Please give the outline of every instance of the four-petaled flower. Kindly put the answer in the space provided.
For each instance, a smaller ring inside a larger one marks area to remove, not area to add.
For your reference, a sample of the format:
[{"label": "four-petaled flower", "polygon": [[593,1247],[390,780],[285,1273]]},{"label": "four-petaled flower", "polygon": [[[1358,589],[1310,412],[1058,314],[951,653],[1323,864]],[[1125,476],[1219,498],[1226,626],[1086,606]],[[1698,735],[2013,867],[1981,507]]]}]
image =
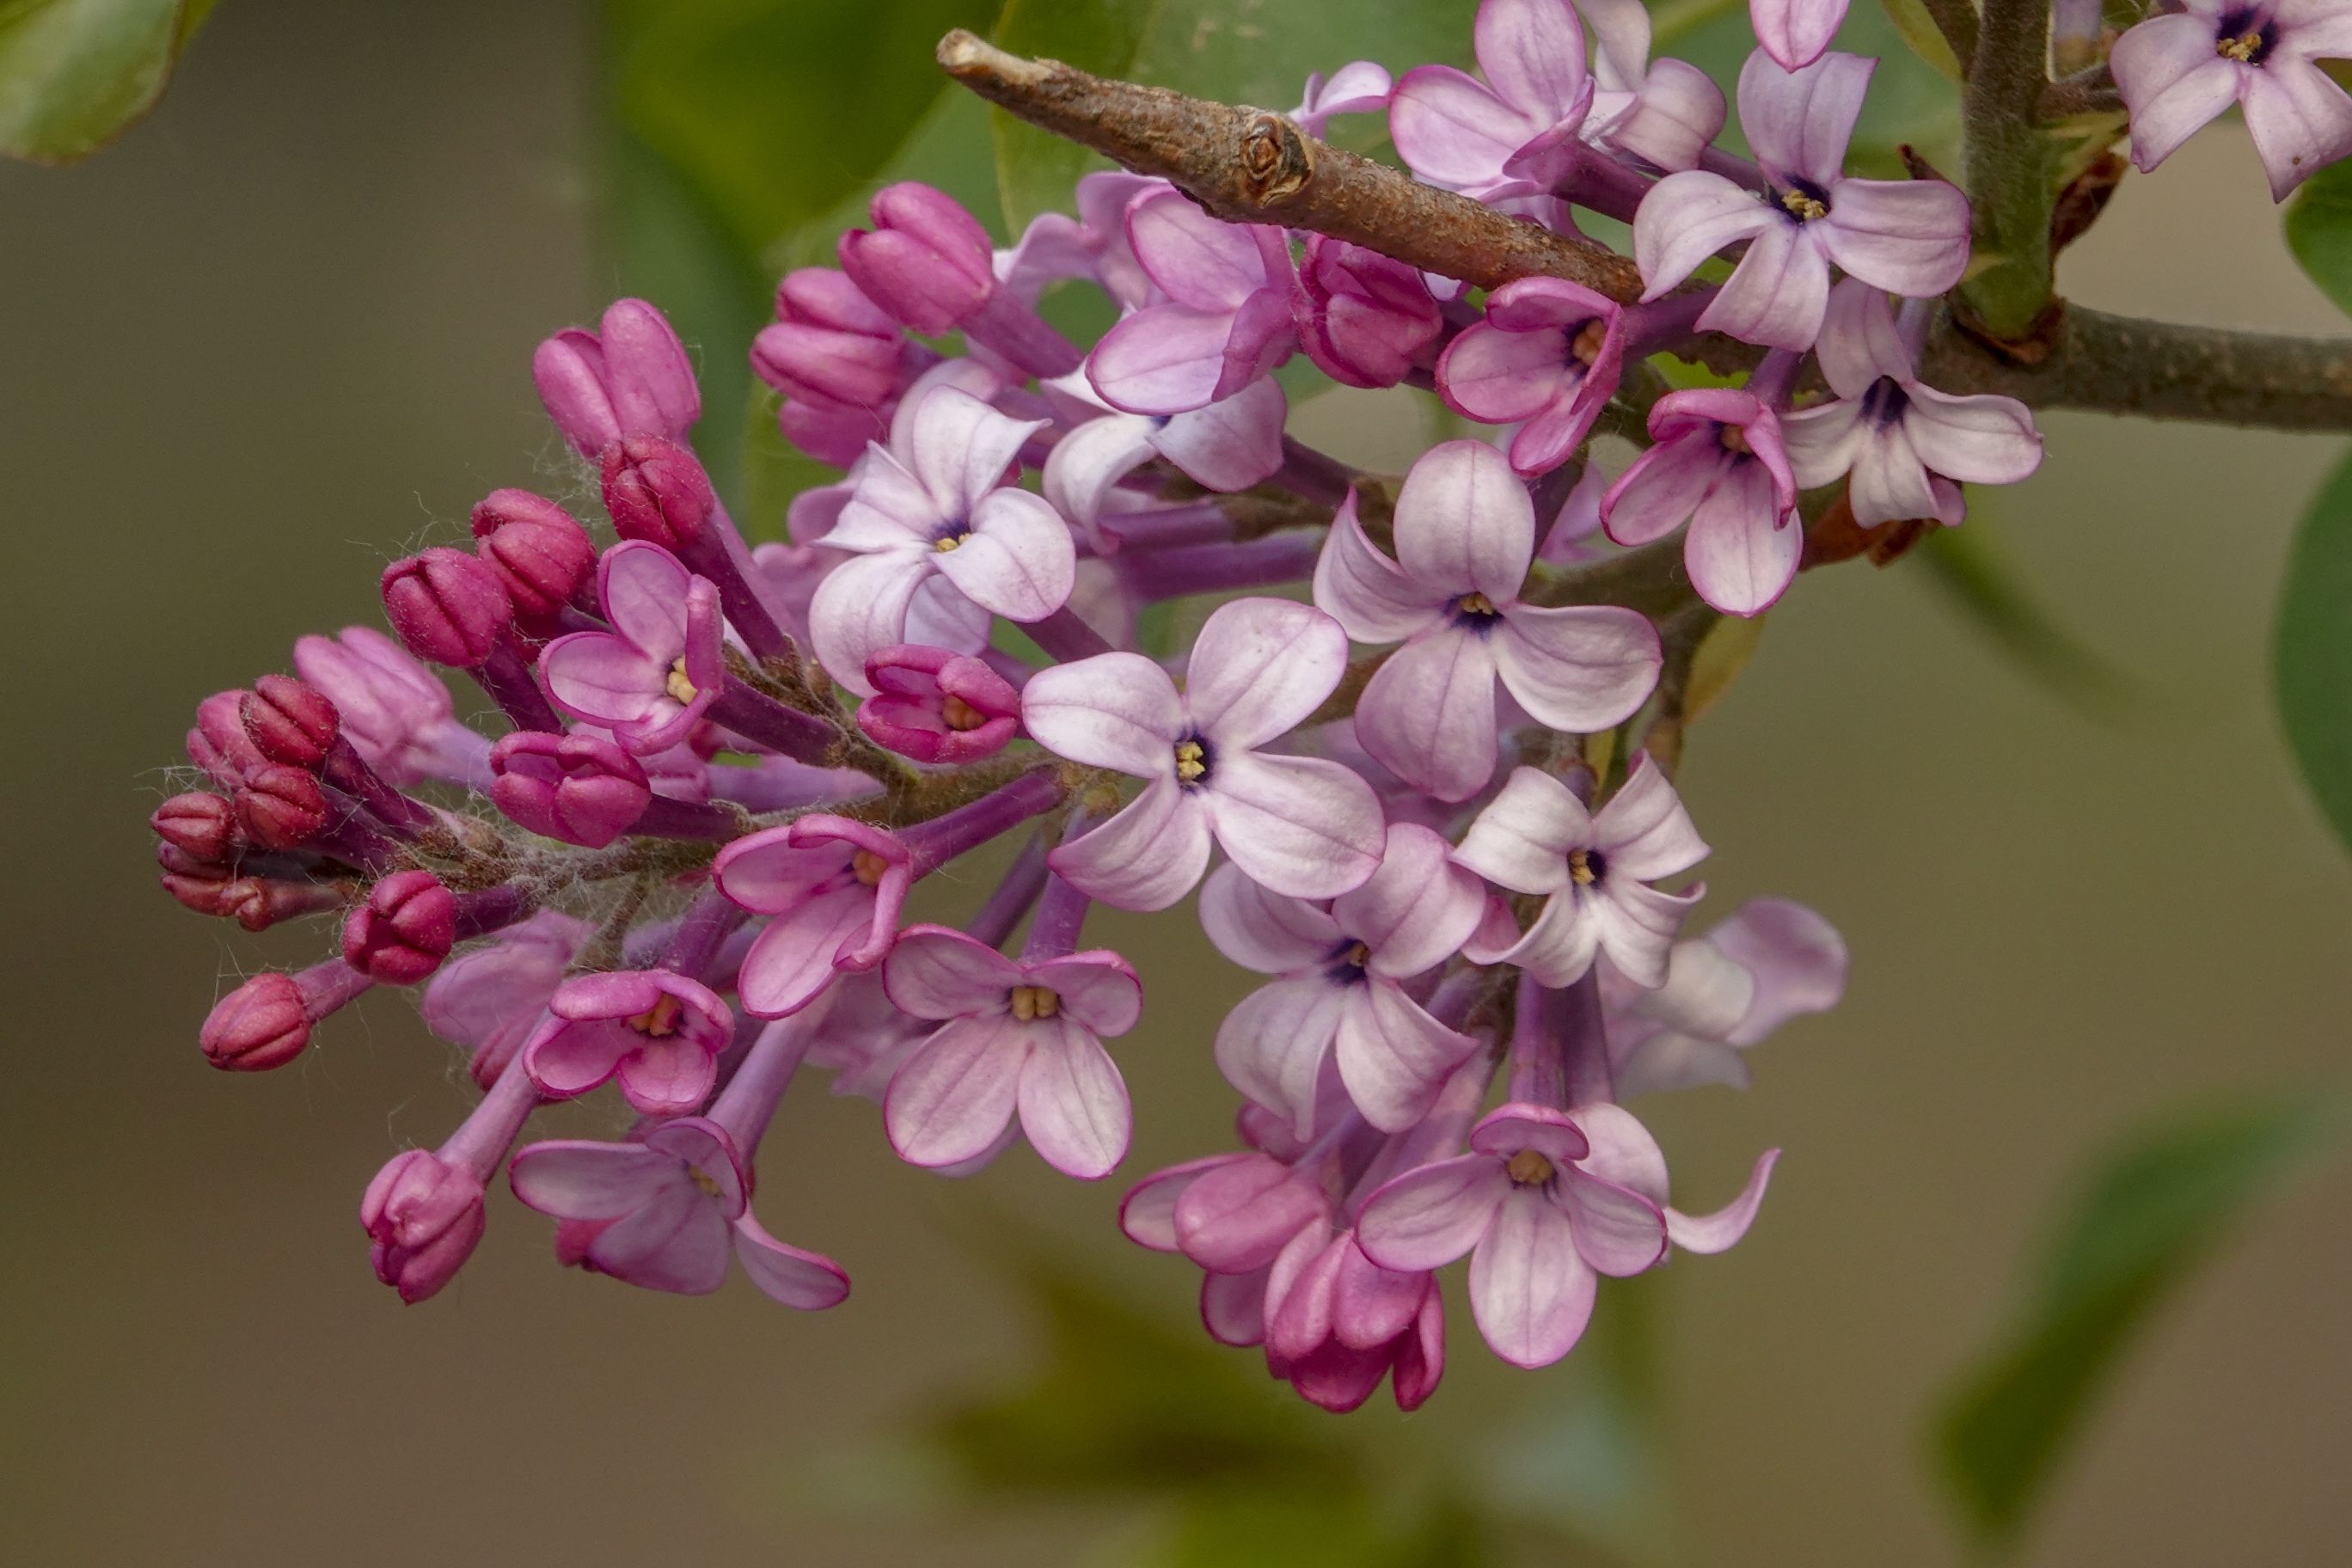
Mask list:
[{"label": "four-petaled flower", "polygon": [[677,1115],[695,1110],[709,1096],[716,1079],[716,1058],[733,1037],[733,1016],[724,1001],[701,983],[661,969],[583,974],[562,982],[548,1002],[548,1015],[523,1047],[520,1065],[541,1092],[551,1098],[575,1098],[614,1079],[632,1107],[647,1115]]},{"label": "four-petaled flower", "polygon": [[2131,155],[2138,169],[2151,171],[2200,128],[2235,102],[2242,107],[2249,133],[2263,163],[2273,200],[2284,200],[2309,174],[2352,153],[2352,97],[2315,63],[2321,58],[2352,58],[2352,10],[2336,0],[2179,0],[2179,7],[2153,13],[2116,39],[2108,59],[2116,83],[2130,111]]},{"label": "four-petaled flower", "polygon": [[606,552],[598,567],[598,597],[613,630],[575,632],[554,639],[541,654],[541,669],[552,701],[566,712],[612,731],[620,744],[640,756],[664,751],[682,740],[722,690],[724,624],[717,587],[691,573],[668,551],[648,542],[622,542]]},{"label": "four-petaled flower", "polygon": [[1602,493],[1598,510],[1611,538],[1628,545],[1650,542],[1688,521],[1684,555],[1692,585],[1709,605],[1727,613],[1748,616],[1771,605],[1794,580],[1805,538],[1795,514],[1797,487],[1776,415],[1747,390],[1702,387],[1665,394],[1652,407],[1647,423],[1654,444]]},{"label": "four-petaled flower", "polygon": [[1115,408],[1143,415],[1176,415],[1232,397],[1286,361],[1297,344],[1289,305],[1293,270],[1286,231],[1276,226],[1230,225],[1211,216],[1179,192],[1165,188],[1142,194],[1127,209],[1125,221],[1133,255],[1164,299],[1133,311],[1104,335],[1087,363],[1087,374],[1100,395]]}]

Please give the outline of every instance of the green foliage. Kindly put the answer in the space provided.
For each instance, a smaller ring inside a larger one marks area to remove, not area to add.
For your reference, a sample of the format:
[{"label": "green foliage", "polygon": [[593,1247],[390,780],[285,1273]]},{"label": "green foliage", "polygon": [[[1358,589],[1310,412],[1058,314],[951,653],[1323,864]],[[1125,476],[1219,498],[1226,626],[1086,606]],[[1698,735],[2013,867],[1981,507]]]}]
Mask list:
[{"label": "green foliage", "polygon": [[1971,518],[1959,528],[1932,528],[1912,555],[1937,587],[1963,616],[2053,692],[2088,712],[2109,716],[2126,705],[2137,696],[2129,679],[2077,638],[2036,599],[2003,548],[1980,489],[1970,492]]},{"label": "green foliage", "polygon": [[2352,163],[2339,163],[2326,166],[2306,180],[2286,208],[2284,222],[2286,240],[2298,263],[2338,308],[2352,313]]},{"label": "green foliage", "polygon": [[1891,25],[1915,55],[1948,80],[1957,83],[1962,79],[1962,69],[1950,44],[1920,0],[1881,0]]},{"label": "green foliage", "polygon": [[2278,710],[2305,783],[2340,838],[2352,846],[2352,456],[2335,468],[2298,527],[2284,584],[2275,632],[2273,672]]},{"label": "green foliage", "polygon": [[150,110],[161,97],[179,56],[215,0],[19,0],[0,7],[0,153],[45,164],[73,162],[100,149]]},{"label": "green foliage", "polygon": [[2341,1110],[2332,1101],[2301,1097],[2201,1112],[2133,1136],[2102,1160],[2044,1257],[2029,1299],[2003,1345],[1968,1375],[1943,1404],[1933,1434],[1945,1478],[1979,1544],[2000,1547],[2016,1539],[2095,1398],[2154,1309],[2294,1168],[2341,1132]]}]

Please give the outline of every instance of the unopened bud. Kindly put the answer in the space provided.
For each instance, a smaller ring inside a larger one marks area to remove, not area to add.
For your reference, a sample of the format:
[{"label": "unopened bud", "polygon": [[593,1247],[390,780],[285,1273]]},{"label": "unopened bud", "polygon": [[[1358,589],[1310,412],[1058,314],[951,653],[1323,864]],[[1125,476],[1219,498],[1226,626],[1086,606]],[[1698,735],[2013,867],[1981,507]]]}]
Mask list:
[{"label": "unopened bud", "polygon": [[260,678],[240,701],[241,727],[257,750],[272,763],[317,770],[333,749],[341,731],[340,714],[331,701],[301,680],[272,673]]},{"label": "unopened bud", "polygon": [[258,1071],[280,1067],[300,1053],[310,1040],[310,1024],[299,988],[291,977],[272,972],[249,980],[215,1005],[200,1032],[200,1044],[211,1064],[225,1070]]},{"label": "unopened bud", "polygon": [[438,547],[392,563],[382,576],[382,594],[392,628],[410,652],[428,661],[466,668],[478,668],[497,651],[513,620],[513,606],[497,572],[475,556],[455,549]]},{"label": "unopened bud", "polygon": [[225,789],[236,789],[247,774],[268,763],[244,733],[241,717],[243,689],[215,693],[197,705],[195,727],[188,732],[186,745],[191,761]]},{"label": "unopened bud", "polygon": [[215,908],[209,911],[236,921],[247,931],[258,932],[290,919],[333,910],[342,903],[342,895],[330,885],[270,878],[240,877],[219,885],[215,892]]},{"label": "unopened bud", "polygon": [[622,747],[598,737],[578,732],[560,736],[541,731],[518,731],[502,738],[491,752],[492,800],[503,813],[528,831],[594,849],[611,844],[637,822],[653,797],[644,767]]},{"label": "unopened bud", "polygon": [[533,378],[550,416],[564,437],[583,456],[593,458],[614,441],[637,433],[681,437],[700,416],[699,395],[688,356],[664,316],[646,301],[625,298],[604,311],[600,334],[570,328],[542,342],[533,355]]},{"label": "unopened bud", "polygon": [[711,484],[700,462],[690,452],[658,436],[631,436],[605,450],[602,462],[603,497],[616,531],[624,540],[643,540],[676,552],[687,551],[700,538],[716,502]]},{"label": "unopened bud", "polygon": [[495,490],[474,507],[470,521],[478,556],[497,574],[519,616],[534,619],[551,618],[572,600],[593,572],[597,552],[587,531],[564,508],[530,491],[510,488]]},{"label": "unopened bud", "polygon": [[478,1243],[486,1226],[483,1184],[471,1171],[425,1150],[411,1150],[390,1161],[371,1183],[363,1197],[360,1218],[373,1243],[372,1262],[379,1280],[396,1289],[404,1303],[414,1304],[435,1295],[453,1278]]},{"label": "unopened bud", "polygon": [[984,226],[950,196],[927,184],[908,181],[883,188],[873,199],[870,208],[874,229],[848,231],[839,240],[838,256],[843,269],[864,295],[907,327],[931,335],[951,331],[984,305],[996,289],[992,243]]},{"label": "unopened bud", "polygon": [[150,816],[150,825],[163,841],[201,863],[224,864],[231,859],[240,844],[234,809],[226,798],[207,793],[191,792],[169,799]]},{"label": "unopened bud", "polygon": [[236,816],[248,837],[266,848],[280,850],[294,848],[315,838],[327,828],[332,818],[332,807],[316,777],[304,769],[279,763],[267,763],[251,773],[234,799]]},{"label": "unopened bud", "polygon": [[428,870],[411,869],[385,876],[372,888],[366,901],[349,915],[342,934],[343,959],[355,970],[382,984],[406,985],[422,981],[438,967],[455,943],[457,911],[456,897]]}]

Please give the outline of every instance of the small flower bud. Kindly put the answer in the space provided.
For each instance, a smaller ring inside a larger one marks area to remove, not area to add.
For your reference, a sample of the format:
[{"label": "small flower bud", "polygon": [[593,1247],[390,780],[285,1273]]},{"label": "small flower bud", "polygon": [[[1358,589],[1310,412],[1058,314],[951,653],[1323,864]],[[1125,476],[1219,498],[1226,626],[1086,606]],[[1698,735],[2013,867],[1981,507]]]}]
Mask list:
[{"label": "small flower bud", "polygon": [[251,773],[234,798],[236,816],[249,837],[268,849],[288,850],[307,843],[327,829],[332,818],[332,807],[315,776],[304,769],[279,763],[267,763]]},{"label": "small flower bud", "polygon": [[899,341],[898,323],[869,300],[845,273],[831,268],[810,267],[789,271],[781,279],[775,295],[775,312],[778,322],[811,326],[865,336]]},{"label": "small flower bud", "polygon": [[300,1053],[310,1041],[310,1025],[300,989],[290,976],[271,972],[250,979],[216,1004],[200,1031],[200,1045],[212,1065],[224,1070],[259,1071],[280,1067]]},{"label": "small flower bud", "polygon": [[257,750],[270,762],[315,771],[323,764],[341,735],[340,714],[331,700],[305,682],[281,675],[263,675],[240,700],[241,727]]},{"label": "small flower bud", "polygon": [[1302,258],[1293,306],[1303,349],[1316,364],[1342,384],[1369,389],[1395,385],[1423,360],[1442,330],[1439,308],[1418,270],[1373,251],[1324,236],[1312,236]]},{"label": "small flower bud", "polygon": [[241,689],[214,694],[197,704],[197,725],[188,732],[186,743],[190,759],[225,789],[236,789],[247,773],[268,763],[244,733],[240,708],[246,693]]},{"label": "small flower bud", "polygon": [[478,556],[497,574],[519,616],[536,620],[550,619],[572,600],[594,572],[596,550],[585,529],[563,508],[530,491],[509,488],[493,491],[474,507],[470,521]]},{"label": "small flower bud", "polygon": [[992,243],[985,228],[954,199],[933,186],[905,181],[881,189],[870,204],[873,230],[851,230],[841,237],[837,258],[852,282],[878,307],[916,331],[932,334],[951,331],[982,308],[996,290]]},{"label": "small flower bud", "polygon": [[149,819],[152,827],[165,843],[200,862],[226,865],[240,847],[235,810],[226,798],[206,793],[192,792],[168,799]]},{"label": "small flower bud", "polygon": [[533,355],[533,377],[543,404],[562,434],[583,456],[593,458],[614,442],[635,433],[681,437],[700,416],[699,395],[689,358],[664,316],[646,301],[625,298],[609,308],[602,320],[602,335],[570,328],[542,342]]},{"label": "small flower bud", "polygon": [[421,982],[439,966],[455,942],[457,911],[457,898],[429,870],[411,869],[385,876],[373,886],[365,903],[354,910],[346,921],[342,935],[343,959],[355,970],[382,984],[404,985]]},{"label": "small flower bud", "polygon": [[259,932],[287,920],[335,910],[343,902],[342,896],[333,886],[270,878],[240,877],[216,886],[214,909],[206,911],[235,920],[248,931]]},{"label": "small flower bud", "polygon": [[483,1184],[471,1171],[425,1150],[412,1150],[394,1157],[377,1173],[363,1195],[360,1218],[373,1243],[372,1262],[379,1280],[396,1289],[404,1303],[414,1304],[434,1296],[455,1276],[478,1243],[486,1226]]},{"label": "small flower bud", "polygon": [[478,558],[455,549],[437,547],[391,564],[382,576],[382,591],[388,619],[403,644],[416,657],[436,663],[470,669],[484,664],[499,647],[513,620],[512,605],[498,574]]},{"label": "small flower bud", "polygon": [[932,647],[904,645],[884,649],[867,659],[866,675],[877,694],[863,702],[856,716],[859,726],[876,743],[921,763],[957,765],[1000,752],[1019,732],[1021,693],[981,659]]},{"label": "small flower bud", "polygon": [[616,531],[624,540],[644,540],[677,553],[687,551],[700,539],[716,502],[711,484],[700,462],[689,452],[660,437],[638,435],[627,437],[604,450],[602,461],[603,497]]},{"label": "small flower bud", "polygon": [[653,796],[646,773],[638,761],[615,743],[583,732],[560,735],[539,731],[517,731],[503,738],[491,751],[492,800],[510,819],[532,833],[592,848],[604,847],[624,834],[643,816]]},{"label": "small flower bud", "polygon": [[227,890],[232,884],[222,867],[204,867],[192,873],[168,869],[159,879],[163,889],[184,907],[201,915],[219,917],[228,915]]}]

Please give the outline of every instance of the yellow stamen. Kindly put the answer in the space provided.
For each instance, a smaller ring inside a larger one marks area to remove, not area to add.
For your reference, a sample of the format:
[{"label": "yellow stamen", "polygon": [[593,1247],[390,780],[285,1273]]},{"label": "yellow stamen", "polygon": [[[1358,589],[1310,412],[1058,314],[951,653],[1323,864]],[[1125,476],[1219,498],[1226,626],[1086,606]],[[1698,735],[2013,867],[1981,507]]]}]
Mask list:
[{"label": "yellow stamen", "polygon": [[1544,1155],[1534,1149],[1522,1149],[1515,1153],[1507,1163],[1507,1173],[1515,1184],[1524,1186],[1540,1184],[1550,1180],[1555,1173],[1553,1163]]},{"label": "yellow stamen", "polygon": [[664,993],[649,1010],[626,1019],[628,1026],[640,1033],[655,1038],[665,1038],[676,1033],[682,1005],[675,995]]},{"label": "yellow stamen", "polygon": [[1583,849],[1573,849],[1568,855],[1569,872],[1572,881],[1579,885],[1590,885],[1596,880],[1596,874],[1591,864],[1589,852]]},{"label": "yellow stamen", "polygon": [[1727,450],[1738,454],[1748,455],[1752,454],[1752,449],[1745,435],[1744,428],[1735,425],[1727,425],[1722,427],[1719,437],[1720,445]]},{"label": "yellow stamen", "polygon": [[666,689],[667,695],[682,705],[691,704],[697,696],[698,689],[688,676],[685,658],[681,657],[674,664],[667,678]]},{"label": "yellow stamen", "polygon": [[1346,963],[1358,968],[1365,968],[1369,962],[1369,949],[1366,943],[1359,942],[1351,946],[1346,956]]},{"label": "yellow stamen", "polygon": [[2216,55],[2243,63],[2251,61],[2261,47],[2263,40],[2259,30],[2250,29],[2236,37],[2217,40]]},{"label": "yellow stamen", "polygon": [[1781,194],[1780,204],[1785,209],[1803,221],[1814,221],[1826,216],[1829,209],[1825,204],[1801,191],[1790,190]]},{"label": "yellow stamen", "polygon": [[1472,592],[1456,601],[1455,609],[1462,614],[1490,616],[1498,613],[1490,598],[1481,592]]},{"label": "yellow stamen", "polygon": [[691,1182],[708,1196],[718,1199],[721,1194],[721,1190],[718,1182],[698,1167],[689,1166],[688,1173]]},{"label": "yellow stamen", "polygon": [[952,552],[958,548],[967,536],[963,534],[952,534],[935,540],[933,547],[935,552],[944,553]]},{"label": "yellow stamen", "polygon": [[1049,987],[1034,985],[1015,985],[1009,994],[1010,1011],[1015,1019],[1024,1021],[1053,1018],[1058,1015],[1059,1001],[1057,994]]},{"label": "yellow stamen", "polygon": [[942,717],[949,728],[958,731],[967,731],[978,729],[988,722],[988,718],[960,697],[949,693],[944,699],[942,704]]},{"label": "yellow stamen", "polygon": [[885,858],[870,850],[859,849],[854,853],[852,862],[853,874],[859,882],[868,887],[877,887],[887,869],[889,863]]},{"label": "yellow stamen", "polygon": [[1207,767],[1203,747],[1197,742],[1189,740],[1176,743],[1174,750],[1177,774],[1181,782],[1194,782],[1204,776]]},{"label": "yellow stamen", "polygon": [[1601,354],[1606,337],[1606,324],[1597,318],[1585,323],[1570,343],[1570,350],[1578,360],[1589,366],[1596,363]]}]

